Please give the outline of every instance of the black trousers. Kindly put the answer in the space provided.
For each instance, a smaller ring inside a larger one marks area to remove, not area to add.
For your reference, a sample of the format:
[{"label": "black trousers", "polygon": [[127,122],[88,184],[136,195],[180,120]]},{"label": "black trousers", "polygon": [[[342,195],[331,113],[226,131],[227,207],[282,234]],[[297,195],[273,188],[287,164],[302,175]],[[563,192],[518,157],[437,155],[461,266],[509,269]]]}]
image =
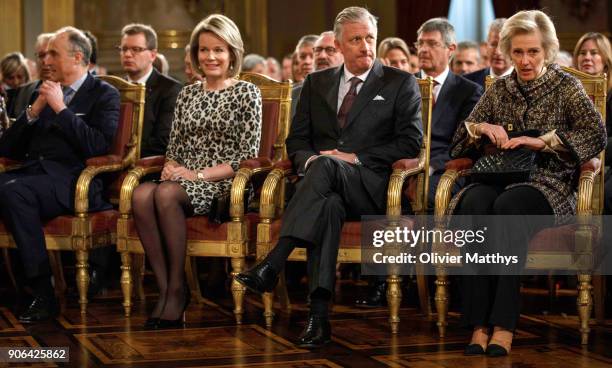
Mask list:
[{"label": "black trousers", "polygon": [[309,281],[309,289],[312,294],[317,288],[323,288],[331,292],[334,290],[336,265],[340,238],[343,224],[346,219],[357,219],[363,215],[379,215],[384,213],[385,204],[384,197],[378,201],[373,200],[362,183],[359,171],[356,166],[346,162],[322,156],[310,163],[304,178],[297,185],[296,191],[288,205],[283,217],[282,226],[280,236],[296,238],[305,242],[301,246],[307,246],[307,270]]},{"label": "black trousers", "polygon": [[[514,330],[518,321],[520,310],[520,275],[484,275],[475,274],[461,276],[463,319],[464,324],[469,327],[480,326],[497,326],[510,330]],[[524,186],[515,187],[507,190],[500,186],[493,186],[480,184],[467,190],[458,204],[454,214],[459,215],[552,215],[553,211],[543,194],[535,188]],[[493,245],[498,249],[507,249],[519,247],[518,253],[523,253],[523,260],[530,239],[541,227],[541,221],[529,221],[528,217],[521,216],[514,223],[511,228],[500,229],[498,234],[489,234],[490,238],[498,243]]]},{"label": "black trousers", "polygon": [[69,209],[62,205],[56,196],[56,184],[51,176],[47,174],[39,168],[34,167],[14,172],[0,174],[0,211],[4,224],[11,233],[19,250],[24,269],[25,276],[30,279],[51,275],[50,267],[45,242],[43,230],[43,221],[69,212]]}]

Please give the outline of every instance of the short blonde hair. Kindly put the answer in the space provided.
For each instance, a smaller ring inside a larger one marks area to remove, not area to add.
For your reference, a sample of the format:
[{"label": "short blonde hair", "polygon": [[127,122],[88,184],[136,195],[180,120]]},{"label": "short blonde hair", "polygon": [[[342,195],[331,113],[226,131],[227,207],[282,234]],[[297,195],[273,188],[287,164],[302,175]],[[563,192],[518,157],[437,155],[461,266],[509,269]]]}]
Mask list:
[{"label": "short blonde hair", "polygon": [[24,73],[25,79],[24,84],[29,83],[31,78],[27,65],[26,61],[23,55],[19,52],[15,52],[5,55],[0,61],[0,71],[1,79],[4,79],[8,77],[21,71]]},{"label": "short blonde hair", "polygon": [[381,41],[378,48],[377,54],[379,58],[384,59],[388,53],[392,50],[397,49],[401,51],[405,54],[406,58],[410,58],[411,54],[407,45],[401,38],[393,37],[388,37]]},{"label": "short blonde hair", "polygon": [[518,12],[507,20],[502,27],[500,35],[500,48],[502,52],[506,57],[511,58],[511,40],[517,35],[531,33],[539,31],[542,37],[542,45],[545,51],[545,63],[553,63],[559,50],[559,42],[554,25],[550,18],[544,12],[537,10],[527,10]]},{"label": "short blonde hair", "polygon": [[199,39],[201,34],[205,32],[210,32],[221,39],[228,44],[230,55],[230,63],[227,77],[234,77],[239,75],[243,61],[244,49],[243,43],[239,29],[231,19],[221,14],[212,14],[200,22],[194,29],[191,35],[190,44],[190,56],[195,72],[203,76],[199,66],[198,56],[199,48]]},{"label": "short blonde hair", "polygon": [[604,62],[604,72],[607,73],[608,85],[608,90],[612,89],[612,48],[610,43],[607,37],[600,33],[594,32],[590,32],[583,35],[578,41],[575,47],[573,54],[573,61],[576,68],[580,68],[579,67],[577,59],[581,49],[584,43],[590,40],[594,41]]}]

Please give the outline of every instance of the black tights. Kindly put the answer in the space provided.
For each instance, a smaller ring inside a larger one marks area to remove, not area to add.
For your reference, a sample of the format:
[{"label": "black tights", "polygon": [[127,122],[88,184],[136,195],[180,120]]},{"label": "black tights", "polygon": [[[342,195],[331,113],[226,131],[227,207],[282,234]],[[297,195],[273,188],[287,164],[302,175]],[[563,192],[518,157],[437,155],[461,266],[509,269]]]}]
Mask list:
[{"label": "black tights", "polygon": [[178,319],[182,312],[185,299],[185,286],[184,269],[186,253],[186,217],[193,215],[193,208],[185,191],[178,183],[166,181],[159,184],[148,182],[142,184],[135,189],[132,199],[133,214],[136,228],[148,259],[156,278],[160,294],[159,300],[150,317],[172,320]]}]

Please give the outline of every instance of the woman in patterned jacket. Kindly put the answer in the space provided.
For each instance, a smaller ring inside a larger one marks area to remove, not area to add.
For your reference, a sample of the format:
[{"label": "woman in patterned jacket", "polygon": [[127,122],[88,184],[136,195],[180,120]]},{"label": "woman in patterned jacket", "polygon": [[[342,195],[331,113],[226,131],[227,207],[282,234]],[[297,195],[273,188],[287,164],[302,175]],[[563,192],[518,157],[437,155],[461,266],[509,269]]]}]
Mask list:
[{"label": "woman in patterned jacket", "polygon": [[[465,122],[456,132],[451,148],[451,157],[480,156],[482,139],[487,138],[499,149],[526,148],[537,152],[536,166],[529,181],[507,185],[470,184],[454,197],[449,207],[449,213],[457,215],[521,215],[520,226],[498,231],[503,235],[494,237],[493,246],[505,249],[521,249],[521,264],[530,238],[542,226],[523,215],[553,215],[558,219],[574,215],[576,210],[577,170],[582,164],[598,154],[606,145],[606,133],[601,117],[579,81],[552,63],[559,48],[559,44],[553,23],[542,11],[520,11],[506,21],[501,31],[500,49],[512,60],[515,69],[511,75],[500,78],[488,89]],[[466,348],[465,354],[486,354],[490,356],[508,355],[520,310],[520,275],[492,275],[475,274],[462,276],[463,304],[463,320],[473,331],[471,342]],[[516,132],[536,130],[541,133],[535,137],[525,136],[509,138],[507,133],[510,129]]]},{"label": "woman in patterned jacket", "polygon": [[232,20],[222,15],[211,15],[198,24],[191,35],[190,52],[192,64],[198,66],[196,71],[205,77],[202,81],[184,87],[178,96],[169,143],[166,154],[166,162],[161,174],[161,183],[146,182],[137,187],[133,196],[133,211],[136,228],[156,278],[160,293],[158,302],[146,323],[144,328],[169,328],[181,325],[183,313],[189,301],[189,296],[184,277],[184,267],[186,251],[186,216],[208,214],[214,197],[228,193],[231,187],[231,180],[241,161],[256,156],[259,148],[261,129],[262,104],[260,92],[255,85],[235,78],[239,73],[243,56],[243,43],[238,29]]}]

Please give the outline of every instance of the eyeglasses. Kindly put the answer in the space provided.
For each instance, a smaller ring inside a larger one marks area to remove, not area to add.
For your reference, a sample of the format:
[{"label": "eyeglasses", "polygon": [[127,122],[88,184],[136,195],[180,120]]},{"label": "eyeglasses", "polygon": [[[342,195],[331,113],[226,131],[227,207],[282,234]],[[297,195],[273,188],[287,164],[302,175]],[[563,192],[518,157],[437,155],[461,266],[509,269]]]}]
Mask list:
[{"label": "eyeglasses", "polygon": [[149,48],[137,47],[130,47],[122,46],[124,47],[118,46],[116,48],[119,52],[124,54],[128,52],[129,51],[133,54],[139,54],[147,50],[151,50]]},{"label": "eyeglasses", "polygon": [[428,48],[433,49],[443,47],[445,46],[441,43],[437,41],[431,40],[420,40],[414,43],[414,47],[418,49],[422,48],[426,45]]},{"label": "eyeglasses", "polygon": [[328,46],[330,47],[315,47],[314,50],[314,54],[320,54],[324,51],[329,55],[334,55],[337,51],[335,47]]}]

